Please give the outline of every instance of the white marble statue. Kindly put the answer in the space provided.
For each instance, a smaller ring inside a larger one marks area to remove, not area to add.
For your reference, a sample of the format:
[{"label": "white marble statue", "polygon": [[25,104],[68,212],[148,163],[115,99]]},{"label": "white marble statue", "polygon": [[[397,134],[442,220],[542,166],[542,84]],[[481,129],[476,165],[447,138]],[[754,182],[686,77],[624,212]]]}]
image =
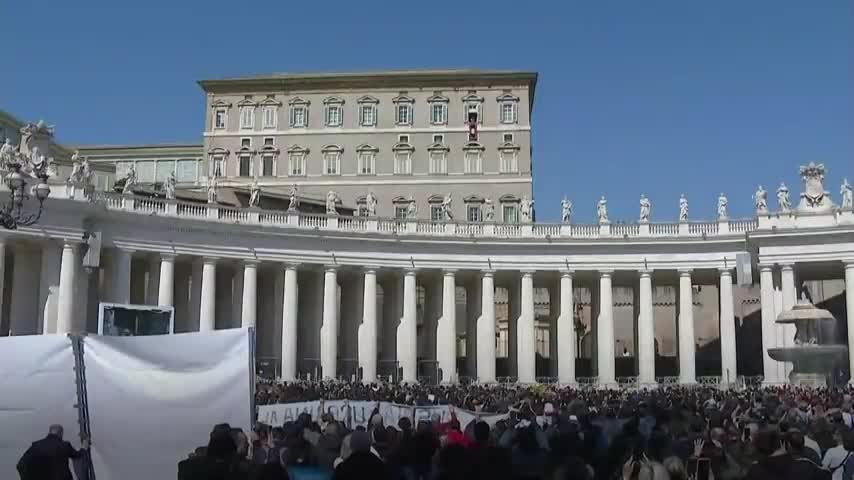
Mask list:
[{"label": "white marble statue", "polygon": [[258,184],[257,179],[254,179],[252,183],[250,188],[249,207],[252,208],[257,208],[260,206],[260,202],[261,190]]},{"label": "white marble statue", "polygon": [[520,211],[521,221],[524,223],[530,223],[533,219],[533,209],[534,201],[528,198],[527,195],[523,195],[523,196],[520,202]]},{"label": "white marble statue", "polygon": [[72,168],[66,183],[70,185],[80,185],[83,175],[81,158],[78,150],[74,152],[71,158]]},{"label": "white marble statue", "polygon": [[125,178],[125,181],[122,192],[124,194],[133,194],[133,189],[136,185],[137,181],[137,177],[134,165],[132,162]]},{"label": "white marble statue", "polygon": [[217,203],[217,192],[218,183],[216,175],[208,178],[207,197],[207,202],[211,204]]},{"label": "white marble statue", "polygon": [[337,214],[336,205],[339,199],[338,194],[334,190],[330,190],[326,196],[326,214]]},{"label": "white marble statue", "polygon": [[378,202],[377,198],[373,192],[369,191],[366,197],[366,201],[367,215],[370,217],[375,217],[377,214],[377,206]]},{"label": "white marble statue", "polygon": [[6,138],[4,144],[0,148],[0,162],[3,162],[0,166],[5,169],[9,163],[17,163],[17,147],[11,143],[11,139]]},{"label": "white marble statue", "polygon": [[681,194],[679,202],[679,221],[683,222],[688,220],[688,202],[685,194]]},{"label": "white marble statue", "polygon": [[608,223],[607,201],[605,196],[601,196],[601,197],[597,204],[597,214],[599,223]]},{"label": "white marble statue", "polygon": [[495,217],[494,204],[490,198],[486,198],[484,202],[484,218],[486,222],[493,222]]},{"label": "white marble statue", "polygon": [[573,206],[571,202],[564,196],[561,202],[561,213],[562,223],[569,224],[571,221],[572,210]]},{"label": "white marble statue", "polygon": [[645,194],[642,194],[639,202],[640,206],[640,211],[639,218],[640,222],[644,223],[649,222],[650,218],[651,210],[651,202]]},{"label": "white marble statue", "polygon": [[754,201],[756,210],[758,213],[762,213],[767,212],[767,193],[761,185],[759,185],[754,195]]},{"label": "white marble statue", "polygon": [[289,198],[289,202],[288,211],[293,212],[297,211],[299,206],[298,189],[298,185],[294,184],[290,192]]},{"label": "white marble statue", "polygon": [[728,218],[728,214],[727,210],[728,206],[728,199],[722,191],[718,197],[717,204],[717,214],[718,220],[725,220]]},{"label": "white marble statue", "polygon": [[852,198],[854,188],[848,182],[847,178],[844,178],[841,187],[840,192],[842,200],[841,205],[842,210],[851,211],[854,206],[854,198]]},{"label": "white marble statue", "polygon": [[409,201],[407,207],[407,219],[413,220],[417,218],[417,203],[410,194]]},{"label": "white marble statue", "polygon": [[443,199],[441,206],[445,221],[453,220],[452,207],[452,196],[449,192]]},{"label": "white marble statue", "polygon": [[164,187],[165,192],[165,196],[167,200],[175,200],[176,196],[176,185],[177,181],[174,172],[171,172],[169,177],[166,180]]},{"label": "white marble statue", "polygon": [[782,212],[789,212],[791,209],[789,189],[782,181],[776,192],[779,210]]}]

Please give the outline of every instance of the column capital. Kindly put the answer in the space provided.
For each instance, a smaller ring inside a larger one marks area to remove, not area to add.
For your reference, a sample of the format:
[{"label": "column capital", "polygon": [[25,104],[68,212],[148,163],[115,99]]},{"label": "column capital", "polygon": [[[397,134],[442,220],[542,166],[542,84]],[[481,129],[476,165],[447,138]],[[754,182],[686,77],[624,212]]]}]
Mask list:
[{"label": "column capital", "polygon": [[689,276],[693,273],[693,268],[688,267],[684,267],[682,268],[678,268],[677,271],[678,272],[680,276]]},{"label": "column capital", "polygon": [[639,270],[638,271],[640,277],[650,277],[654,271],[653,269],[644,268]]},{"label": "column capital", "polygon": [[484,277],[493,277],[496,271],[493,269],[484,269],[482,270],[481,271],[481,276]]},{"label": "column capital", "polygon": [[728,267],[719,267],[718,270],[720,276],[732,276],[732,268]]},{"label": "column capital", "polygon": [[443,276],[454,276],[455,274],[458,270],[453,268],[444,268],[440,271],[442,271]]},{"label": "column capital", "polygon": [[781,269],[781,271],[793,271],[794,267],[794,263],[792,261],[791,263],[787,262],[788,263],[779,263],[779,265]]},{"label": "column capital", "polygon": [[615,269],[602,269],[598,270],[600,277],[611,277],[614,273]]},{"label": "column capital", "polygon": [[519,272],[523,277],[526,276],[533,276],[536,271],[537,270],[526,269],[524,270],[519,270]]},{"label": "column capital", "polygon": [[256,267],[260,265],[261,261],[256,258],[252,258],[250,259],[244,259],[242,262],[244,266],[245,267],[249,266],[252,267]]},{"label": "column capital", "polygon": [[174,261],[176,258],[177,256],[178,255],[172,252],[160,252],[160,257],[162,261]]},{"label": "column capital", "polygon": [[401,269],[404,271],[404,275],[412,275],[412,276],[416,275],[419,270],[418,268],[414,267],[405,267]]},{"label": "column capital", "polygon": [[365,274],[376,274],[379,269],[379,267],[373,266],[363,266],[361,271]]},{"label": "column capital", "polygon": [[566,277],[572,278],[575,274],[575,270],[573,269],[563,269],[561,270],[560,271],[560,276],[565,278]]},{"label": "column capital", "polygon": [[326,264],[328,265],[323,265],[323,269],[325,273],[337,273],[339,266],[337,265],[332,265]]},{"label": "column capital", "polygon": [[757,266],[760,271],[773,271],[774,267],[774,263],[761,262],[757,264]]},{"label": "column capital", "polygon": [[854,269],[854,259],[848,259],[842,261],[845,270]]},{"label": "column capital", "polygon": [[216,264],[220,259],[217,257],[209,256],[200,257],[203,264]]}]

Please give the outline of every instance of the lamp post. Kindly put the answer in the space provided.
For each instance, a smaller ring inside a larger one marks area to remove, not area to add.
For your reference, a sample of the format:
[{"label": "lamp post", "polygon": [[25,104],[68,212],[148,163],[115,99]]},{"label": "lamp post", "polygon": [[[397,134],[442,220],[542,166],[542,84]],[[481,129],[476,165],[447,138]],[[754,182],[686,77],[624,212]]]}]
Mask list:
[{"label": "lamp post", "polygon": [[[28,226],[37,223],[42,214],[44,201],[50,195],[50,189],[47,183],[48,175],[42,170],[34,170],[35,177],[31,177],[21,173],[21,165],[16,162],[8,162],[7,167],[10,172],[6,177],[6,183],[10,192],[9,203],[0,206],[0,225],[6,229],[13,230],[21,226]],[[38,178],[38,182],[32,191],[38,201],[38,211],[34,213],[24,212],[24,201],[31,196],[26,192],[27,184],[27,178]]]}]

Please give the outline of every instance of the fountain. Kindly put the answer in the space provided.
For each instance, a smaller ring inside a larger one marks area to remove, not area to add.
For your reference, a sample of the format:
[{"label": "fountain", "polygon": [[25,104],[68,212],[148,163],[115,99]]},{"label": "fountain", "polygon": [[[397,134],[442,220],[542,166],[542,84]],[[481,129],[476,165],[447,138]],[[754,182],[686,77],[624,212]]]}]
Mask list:
[{"label": "fountain", "polygon": [[[818,386],[831,385],[833,367],[846,363],[848,358],[848,346],[835,343],[836,320],[828,310],[818,308],[806,298],[802,298],[792,309],[781,313],[775,321],[780,324],[794,324],[796,328],[794,346],[768,349],[768,354],[774,360],[794,363],[789,379],[791,384]],[[830,335],[822,332],[827,329],[831,330]],[[829,323],[828,329],[821,327]]]}]

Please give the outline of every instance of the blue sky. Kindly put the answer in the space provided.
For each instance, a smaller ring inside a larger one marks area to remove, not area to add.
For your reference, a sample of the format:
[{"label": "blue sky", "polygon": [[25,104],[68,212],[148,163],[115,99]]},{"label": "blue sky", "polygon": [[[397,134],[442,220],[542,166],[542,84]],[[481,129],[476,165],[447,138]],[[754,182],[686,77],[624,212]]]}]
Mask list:
[{"label": "blue sky", "polygon": [[538,220],[556,220],[563,194],[573,200],[578,221],[593,220],[598,196],[607,195],[612,219],[636,220],[639,194],[646,193],[653,202],[653,221],[677,218],[679,193],[687,193],[693,218],[713,218],[717,193],[728,193],[731,215],[750,216],[753,192],[759,182],[769,189],[786,180],[795,195],[800,191],[798,165],[815,159],[828,167],[827,187],[838,201],[842,176],[854,177],[854,3],[849,0],[791,0],[487,2],[267,1],[172,0],[126,1],[6,1],[0,6],[5,54],[0,69],[0,107],[26,119],[44,118],[57,126],[59,141],[71,143],[131,143],[200,141],[203,124],[203,97],[197,79],[280,71],[340,71],[409,68],[460,67],[527,69],[540,72],[533,121],[535,195]]}]

